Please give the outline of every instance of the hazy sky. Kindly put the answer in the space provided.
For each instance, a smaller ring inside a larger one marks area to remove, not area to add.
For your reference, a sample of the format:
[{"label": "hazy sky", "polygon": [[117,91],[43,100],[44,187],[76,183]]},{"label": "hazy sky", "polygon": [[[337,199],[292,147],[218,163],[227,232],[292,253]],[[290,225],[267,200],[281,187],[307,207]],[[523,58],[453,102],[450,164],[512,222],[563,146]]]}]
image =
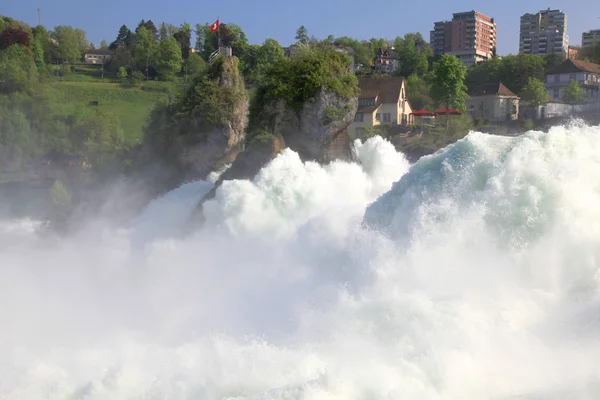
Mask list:
[{"label": "hazy sky", "polygon": [[[427,41],[435,21],[451,19],[453,13],[474,9],[496,19],[498,27],[498,54],[503,55],[518,52],[519,16],[527,12],[535,12],[549,7],[562,9],[567,15],[570,44],[580,45],[582,32],[600,28],[600,6],[597,0],[572,0],[563,5],[534,1],[507,0],[491,2],[470,2],[461,0],[428,2],[424,1],[383,1],[378,8],[377,3],[334,0],[277,1],[273,0],[241,0],[217,1],[179,0],[175,1],[153,0],[109,0],[97,1],[73,0],[21,0],[17,1],[1,1],[0,13],[33,25],[37,24],[37,5],[42,7],[41,21],[49,29],[57,25],[70,25],[81,28],[87,32],[88,40],[98,45],[102,39],[114,40],[120,26],[124,24],[133,29],[141,19],[152,20],[157,26],[163,21],[171,24],[212,22],[219,16],[222,22],[236,23],[242,27],[251,43],[261,43],[265,38],[273,37],[285,46],[293,42],[296,29],[301,25],[305,25],[310,35],[323,38],[331,34],[335,36],[349,36],[361,39],[380,37],[392,39],[410,32],[421,32]],[[359,7],[358,4],[371,4],[367,7]]]}]

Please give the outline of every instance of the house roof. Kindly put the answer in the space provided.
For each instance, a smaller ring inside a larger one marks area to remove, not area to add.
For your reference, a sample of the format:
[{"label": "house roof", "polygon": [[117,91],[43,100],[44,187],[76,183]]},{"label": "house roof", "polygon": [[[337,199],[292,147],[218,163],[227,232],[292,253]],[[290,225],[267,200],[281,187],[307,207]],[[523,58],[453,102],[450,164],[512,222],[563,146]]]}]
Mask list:
[{"label": "house roof", "polygon": [[371,113],[373,112],[381,106],[381,103],[376,104],[378,105],[373,106],[369,106],[363,107],[358,109],[357,112],[366,113]]},{"label": "house roof", "polygon": [[600,74],[600,65],[598,64],[590,63],[578,60],[568,59],[555,69],[552,74],[560,74],[582,72],[588,72],[598,74]]},{"label": "house roof", "polygon": [[86,52],[86,54],[97,55],[111,55],[112,53],[112,51],[108,49],[88,49]]},{"label": "house roof", "polygon": [[473,97],[484,96],[498,96],[519,97],[502,83],[489,83],[487,84],[479,85],[469,92],[469,96]]},{"label": "house roof", "polygon": [[361,77],[358,84],[360,92],[359,95],[359,99],[370,99],[379,96],[378,103],[397,103],[400,98],[400,94],[404,79],[403,77],[385,76],[381,77]]}]

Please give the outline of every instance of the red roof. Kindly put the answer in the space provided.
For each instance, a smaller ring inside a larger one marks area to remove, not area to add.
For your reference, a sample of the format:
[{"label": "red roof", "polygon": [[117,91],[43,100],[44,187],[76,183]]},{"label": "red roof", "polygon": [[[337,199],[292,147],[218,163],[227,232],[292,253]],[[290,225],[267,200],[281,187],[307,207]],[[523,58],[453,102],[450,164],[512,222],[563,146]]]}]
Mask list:
[{"label": "red roof", "polygon": [[434,112],[437,114],[451,114],[460,115],[461,113],[460,111],[452,109],[447,110],[445,109],[441,109]]},{"label": "red roof", "polygon": [[434,116],[435,114],[434,112],[427,110],[418,110],[411,113],[412,115],[421,116]]}]

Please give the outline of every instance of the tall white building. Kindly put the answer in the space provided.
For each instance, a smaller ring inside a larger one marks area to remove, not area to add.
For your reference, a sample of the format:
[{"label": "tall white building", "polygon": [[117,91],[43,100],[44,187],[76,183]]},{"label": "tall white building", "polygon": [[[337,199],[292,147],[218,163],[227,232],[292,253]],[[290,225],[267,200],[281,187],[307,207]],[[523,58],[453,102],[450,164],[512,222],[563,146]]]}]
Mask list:
[{"label": "tall white building", "polygon": [[559,10],[553,10],[547,9],[534,14],[527,13],[521,16],[520,23],[520,34],[519,53],[542,55],[540,54],[561,53],[567,58],[568,54],[567,17],[565,13]]}]

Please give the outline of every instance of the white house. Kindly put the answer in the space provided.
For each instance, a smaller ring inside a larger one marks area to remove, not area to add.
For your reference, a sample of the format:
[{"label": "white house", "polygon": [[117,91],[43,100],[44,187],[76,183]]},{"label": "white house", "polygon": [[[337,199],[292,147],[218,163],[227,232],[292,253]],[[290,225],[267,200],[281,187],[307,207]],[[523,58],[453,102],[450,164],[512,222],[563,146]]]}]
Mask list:
[{"label": "white house", "polygon": [[586,95],[586,103],[600,103],[600,65],[586,62],[578,60],[568,59],[561,64],[553,73],[546,76],[546,82],[545,86],[550,96],[556,99],[562,99],[564,94],[564,87],[569,84],[572,80],[576,80]]}]

